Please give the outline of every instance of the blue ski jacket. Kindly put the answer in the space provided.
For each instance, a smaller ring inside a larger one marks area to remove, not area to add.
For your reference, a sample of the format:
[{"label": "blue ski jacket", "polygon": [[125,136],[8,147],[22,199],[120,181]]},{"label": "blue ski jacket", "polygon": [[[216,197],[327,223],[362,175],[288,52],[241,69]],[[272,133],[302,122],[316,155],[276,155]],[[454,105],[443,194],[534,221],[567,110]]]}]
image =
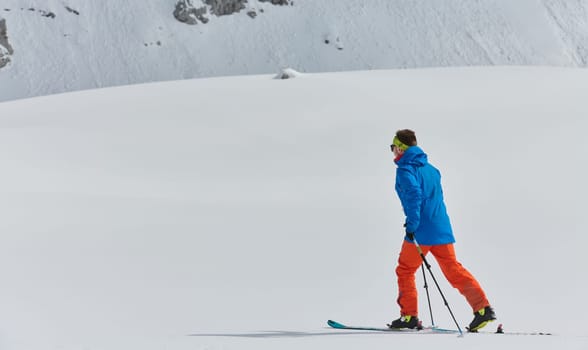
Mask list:
[{"label": "blue ski jacket", "polygon": [[[428,163],[428,157],[419,146],[411,146],[405,152],[400,159],[396,160],[397,167],[395,188],[401,202],[406,218],[406,232],[414,233],[417,242],[422,245],[438,245],[454,243],[455,239],[444,202],[441,184],[441,175],[438,169]],[[409,238],[404,239],[410,242]]]}]

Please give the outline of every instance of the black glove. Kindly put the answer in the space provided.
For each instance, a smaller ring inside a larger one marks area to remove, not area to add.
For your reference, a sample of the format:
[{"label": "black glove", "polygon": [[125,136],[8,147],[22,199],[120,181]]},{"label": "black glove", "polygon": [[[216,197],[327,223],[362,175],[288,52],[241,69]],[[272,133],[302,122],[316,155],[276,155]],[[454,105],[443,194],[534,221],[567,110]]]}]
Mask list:
[{"label": "black glove", "polygon": [[[414,241],[414,233],[406,231],[406,239],[407,237],[410,241]],[[407,225],[405,222],[403,226],[405,229]]]}]

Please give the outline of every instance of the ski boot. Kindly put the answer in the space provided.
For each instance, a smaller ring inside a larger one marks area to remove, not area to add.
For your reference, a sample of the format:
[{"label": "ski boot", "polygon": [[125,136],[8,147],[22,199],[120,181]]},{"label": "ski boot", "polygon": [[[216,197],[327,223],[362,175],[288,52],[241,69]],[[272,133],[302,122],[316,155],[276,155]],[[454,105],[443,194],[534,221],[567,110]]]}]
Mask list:
[{"label": "ski boot", "polygon": [[418,318],[419,317],[406,315],[395,320],[390,324],[386,325],[390,328],[393,329],[415,329],[419,330],[423,329],[422,325]]},{"label": "ski boot", "polygon": [[479,310],[474,313],[474,318],[467,329],[470,332],[476,332],[480,329],[484,327],[490,322],[496,320],[496,316],[494,311],[489,305],[483,309]]}]

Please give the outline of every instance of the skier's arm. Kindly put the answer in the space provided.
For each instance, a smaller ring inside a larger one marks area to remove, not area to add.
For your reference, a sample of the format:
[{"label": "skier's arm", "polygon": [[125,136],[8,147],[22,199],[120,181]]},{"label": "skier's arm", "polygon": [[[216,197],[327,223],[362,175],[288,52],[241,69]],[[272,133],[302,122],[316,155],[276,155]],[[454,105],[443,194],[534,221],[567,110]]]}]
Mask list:
[{"label": "skier's arm", "polygon": [[420,222],[420,215],[423,198],[421,188],[415,176],[407,169],[399,168],[397,172],[397,184],[399,188],[399,195],[406,217],[406,232],[414,233],[418,229]]}]

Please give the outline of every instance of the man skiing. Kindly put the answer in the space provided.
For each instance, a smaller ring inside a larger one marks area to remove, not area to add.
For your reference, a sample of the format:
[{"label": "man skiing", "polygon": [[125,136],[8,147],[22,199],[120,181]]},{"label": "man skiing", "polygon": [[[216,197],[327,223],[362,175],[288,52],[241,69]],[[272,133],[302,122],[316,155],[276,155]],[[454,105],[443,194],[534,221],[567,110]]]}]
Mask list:
[{"label": "man skiing", "polygon": [[439,170],[429,164],[427,156],[417,144],[416,135],[411,129],[398,130],[391,146],[397,167],[395,188],[401,202],[406,218],[405,226],[406,234],[400,253],[396,270],[399,292],[397,301],[400,307],[401,317],[393,321],[388,327],[398,329],[419,327],[417,292],[415,281],[415,274],[423,260],[412,240],[416,240],[425,255],[430,251],[437,261],[444,275],[453,287],[459,290],[473,309],[474,317],[467,330],[475,332],[497,318],[483,290],[472,274],[457,261],[453,244],[455,240],[444,202]]}]

